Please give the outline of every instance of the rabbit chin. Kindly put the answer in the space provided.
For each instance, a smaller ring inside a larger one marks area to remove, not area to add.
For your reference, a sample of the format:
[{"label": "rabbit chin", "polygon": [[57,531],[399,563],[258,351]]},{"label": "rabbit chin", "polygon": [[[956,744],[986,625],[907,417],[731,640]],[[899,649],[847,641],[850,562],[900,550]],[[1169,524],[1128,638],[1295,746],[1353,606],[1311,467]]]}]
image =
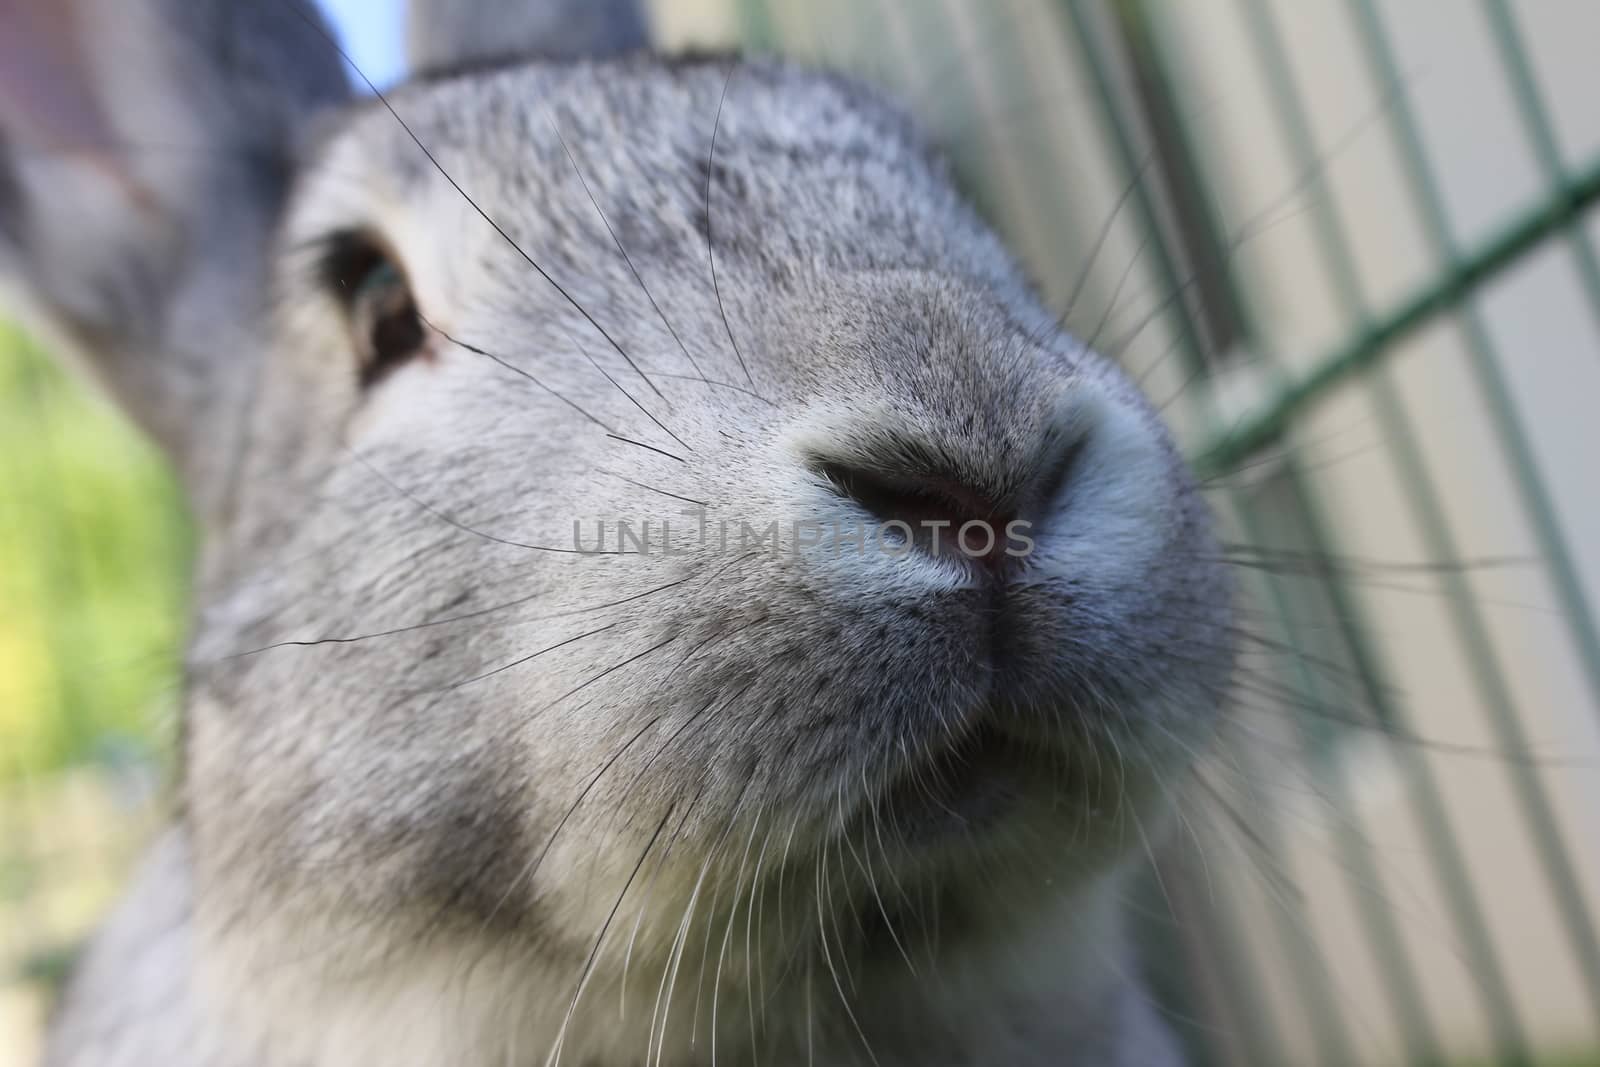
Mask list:
[{"label": "rabbit chin", "polygon": [[[626,906],[605,942],[556,947],[500,935],[386,942],[381,953],[310,984],[295,966],[263,966],[263,945],[213,954],[201,983],[225,997],[223,1016],[261,1034],[262,1046],[309,1064],[379,1063],[431,1067],[446,1063],[705,1064],[714,1045],[720,1062],[777,1064],[1041,1064],[1079,1044],[1105,1051],[1086,1062],[1147,1067],[1177,1063],[1136,987],[1119,915],[1126,869],[1103,834],[1108,862],[1086,862],[1081,841],[1050,850],[1036,833],[1048,806],[1027,799],[996,813],[1001,828],[1033,843],[1033,856],[996,846],[992,826],[981,858],[940,826],[911,862],[902,856],[895,871],[870,859],[866,842],[840,840],[813,854],[794,855],[757,883],[749,871],[661,895],[642,917]],[[302,928],[289,940],[352,947],[349,929],[314,935]],[[1131,1035],[1158,1045],[1125,1058],[1119,1050]]]},{"label": "rabbit chin", "polygon": [[[1017,921],[1014,888],[1003,877],[991,880],[981,936],[941,942],[901,915],[900,947],[860,952],[843,943],[821,941],[803,951],[750,950],[741,921],[694,925],[668,959],[609,960],[589,971],[578,961],[556,961],[528,954],[524,946],[424,944],[359,979],[312,988],[247,967],[248,986],[229,965],[215,985],[239,998],[224,1011],[241,1025],[235,1038],[258,1032],[277,1062],[435,1067],[449,1063],[568,1063],[605,1067],[653,1063],[683,1067],[713,1062],[737,1063],[866,1065],[1055,1064],[1063,1049],[1086,1047],[1100,1053],[1083,1060],[1113,1067],[1162,1067],[1179,1062],[1130,977],[1133,969],[1117,915],[1120,883],[1104,876],[1070,894],[1053,893],[1049,909],[1026,907],[1028,921]],[[871,921],[842,912],[825,916],[833,939]],[[1139,1053],[1123,1054],[1130,1040],[1141,1044]],[[877,930],[887,931],[885,913],[877,914]]]}]

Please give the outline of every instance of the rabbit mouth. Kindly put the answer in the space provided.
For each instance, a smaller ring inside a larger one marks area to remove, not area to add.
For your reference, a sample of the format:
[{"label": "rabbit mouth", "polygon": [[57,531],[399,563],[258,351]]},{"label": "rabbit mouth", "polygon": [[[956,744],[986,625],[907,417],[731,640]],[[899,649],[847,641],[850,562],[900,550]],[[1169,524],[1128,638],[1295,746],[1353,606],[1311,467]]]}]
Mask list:
[{"label": "rabbit mouth", "polygon": [[1014,825],[1041,817],[1066,825],[1076,821],[1072,814],[1082,815],[1096,776],[1084,772],[1097,761],[1053,740],[1013,731],[993,716],[984,716],[958,740],[900,769],[882,790],[867,800],[863,814],[871,834],[890,834],[901,850],[914,855],[948,851],[991,850]]},{"label": "rabbit mouth", "polygon": [[955,744],[902,770],[876,802],[876,807],[904,844],[912,847],[936,843],[954,836],[981,834],[1003,821],[1023,800],[1023,780],[1028,768],[1018,744],[990,724],[982,724]]}]

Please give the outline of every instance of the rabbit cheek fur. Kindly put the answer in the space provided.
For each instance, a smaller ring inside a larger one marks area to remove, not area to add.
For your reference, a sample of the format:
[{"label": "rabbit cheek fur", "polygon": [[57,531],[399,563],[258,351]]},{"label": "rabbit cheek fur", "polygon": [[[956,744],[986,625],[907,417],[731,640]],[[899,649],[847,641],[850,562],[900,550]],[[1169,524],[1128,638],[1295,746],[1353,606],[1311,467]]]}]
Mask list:
[{"label": "rabbit cheek fur", "polygon": [[[391,101],[440,166],[374,101],[327,122],[272,241],[269,300],[239,328],[253,395],[224,509],[212,518],[201,574],[185,723],[182,814],[80,970],[58,1020],[54,1063],[418,1064],[572,1062],[753,1063],[1177,1063],[1171,1044],[1136,982],[1117,911],[1128,861],[1159,833],[1177,780],[1207,738],[1225,675],[1229,593],[1196,492],[1152,410],[1114,367],[1064,334],[901,116],[850,83],[776,64],[634,60],[520,65],[417,82]],[[1032,520],[1033,552],[1001,578],[951,555],[798,544],[794,520],[849,527],[876,514],[829,473],[841,469],[936,475]],[[353,364],[349,324],[317,264],[331,234],[370,236],[397,265],[426,324],[418,354],[365,388]],[[648,527],[646,551],[615,537],[617,519]],[[479,216],[442,167],[505,232]]]}]

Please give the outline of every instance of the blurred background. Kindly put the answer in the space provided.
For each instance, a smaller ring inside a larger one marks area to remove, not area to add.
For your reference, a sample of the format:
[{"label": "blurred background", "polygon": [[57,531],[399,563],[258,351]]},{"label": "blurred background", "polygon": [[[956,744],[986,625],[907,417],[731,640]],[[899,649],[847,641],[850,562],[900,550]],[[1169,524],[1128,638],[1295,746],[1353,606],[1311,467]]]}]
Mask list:
[{"label": "blurred background", "polygon": [[[893,89],[946,146],[967,186],[1074,329],[1123,362],[1170,419],[1199,470],[1245,584],[1240,689],[1227,753],[1195,777],[1198,802],[1158,858],[1141,905],[1148,960],[1167,1010],[1200,1064],[1600,1064],[1600,412],[1600,61],[1600,3],[1575,0],[656,0],[658,35],[671,45],[747,45],[854,71]],[[160,456],[26,338],[0,324],[0,1067],[31,1063],[52,987],[166,807],[192,532]],[[381,86],[402,78],[403,0],[328,3],[361,69]]]}]

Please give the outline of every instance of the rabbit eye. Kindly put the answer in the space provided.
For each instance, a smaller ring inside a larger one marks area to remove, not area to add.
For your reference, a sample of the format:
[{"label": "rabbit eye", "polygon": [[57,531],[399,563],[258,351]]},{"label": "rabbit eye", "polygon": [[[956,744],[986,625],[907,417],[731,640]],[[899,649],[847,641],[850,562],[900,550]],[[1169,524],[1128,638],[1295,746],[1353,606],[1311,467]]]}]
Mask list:
[{"label": "rabbit eye", "polygon": [[424,350],[425,330],[402,270],[377,242],[360,234],[340,234],[332,240],[323,263],[324,282],[344,306],[357,358],[360,384],[367,389]]}]

